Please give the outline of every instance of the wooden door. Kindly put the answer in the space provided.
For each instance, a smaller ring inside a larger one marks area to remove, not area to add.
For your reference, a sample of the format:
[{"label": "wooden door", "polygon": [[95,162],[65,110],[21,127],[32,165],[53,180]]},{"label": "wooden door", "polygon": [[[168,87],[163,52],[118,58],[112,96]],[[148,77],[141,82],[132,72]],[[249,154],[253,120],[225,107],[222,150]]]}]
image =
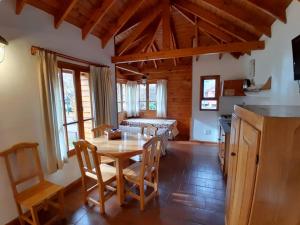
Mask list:
[{"label": "wooden door", "polygon": [[234,114],[233,113],[232,118],[230,140],[228,152],[228,171],[227,178],[226,199],[226,211],[225,216],[226,224],[229,225],[232,212],[232,207],[231,207],[233,192],[234,194],[234,187],[236,172],[236,167],[237,159],[236,155],[238,146],[239,139],[240,123],[241,120]]},{"label": "wooden door", "polygon": [[240,127],[239,139],[236,155],[236,171],[234,172],[235,176],[233,186],[231,191],[229,211],[229,218],[228,225],[247,225],[249,219],[251,207],[256,176],[258,154],[260,139],[260,132],[253,127],[245,121],[241,120]]}]

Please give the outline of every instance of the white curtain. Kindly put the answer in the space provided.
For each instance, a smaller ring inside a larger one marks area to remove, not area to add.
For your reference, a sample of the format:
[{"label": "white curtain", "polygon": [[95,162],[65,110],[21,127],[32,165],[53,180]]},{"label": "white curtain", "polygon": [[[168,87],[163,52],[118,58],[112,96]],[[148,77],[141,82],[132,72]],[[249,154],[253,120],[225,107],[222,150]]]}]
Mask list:
[{"label": "white curtain", "polygon": [[94,125],[95,127],[103,124],[111,124],[112,122],[112,101],[113,95],[112,90],[112,85],[111,74],[109,68],[105,67],[100,67],[90,66],[90,77],[91,87],[93,110],[94,121]]},{"label": "white curtain", "polygon": [[136,81],[128,81],[126,87],[126,94],[127,110],[126,108],[127,116],[130,117],[135,117],[139,116],[139,96],[138,85]]},{"label": "white curtain", "polygon": [[39,62],[40,72],[39,70],[40,91],[42,108],[44,124],[45,136],[45,152],[42,152],[42,156],[44,156],[47,163],[47,169],[49,173],[52,173],[63,167],[63,163],[67,160],[67,147],[65,133],[63,125],[64,122],[63,117],[63,104],[61,90],[61,85],[58,72],[56,54],[50,53],[43,51],[39,51]]},{"label": "white curtain", "polygon": [[157,83],[157,117],[160,117],[165,118],[167,115],[167,80],[158,80]]}]

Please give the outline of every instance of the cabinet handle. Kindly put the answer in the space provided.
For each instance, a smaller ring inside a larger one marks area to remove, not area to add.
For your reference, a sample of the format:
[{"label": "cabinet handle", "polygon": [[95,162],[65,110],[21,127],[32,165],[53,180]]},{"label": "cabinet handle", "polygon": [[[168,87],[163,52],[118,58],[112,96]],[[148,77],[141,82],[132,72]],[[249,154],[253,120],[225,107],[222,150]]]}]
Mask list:
[{"label": "cabinet handle", "polygon": [[231,156],[236,156],[236,153],[235,152],[231,152]]}]

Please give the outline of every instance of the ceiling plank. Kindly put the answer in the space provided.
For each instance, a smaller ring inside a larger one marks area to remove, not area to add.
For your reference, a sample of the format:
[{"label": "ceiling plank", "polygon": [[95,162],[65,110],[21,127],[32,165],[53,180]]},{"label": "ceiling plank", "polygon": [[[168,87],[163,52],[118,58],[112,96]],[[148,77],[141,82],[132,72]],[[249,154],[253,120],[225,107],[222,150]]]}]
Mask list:
[{"label": "ceiling plank", "polygon": [[[271,16],[275,19],[278,19],[284,23],[287,23],[286,15],[285,10],[286,10],[285,8],[277,7],[276,4],[273,6],[273,8],[268,7],[265,2],[267,1],[257,0],[247,0],[247,2],[251,3],[251,4],[265,13]],[[274,9],[279,9],[279,11],[277,10]]]},{"label": "ceiling plank", "polygon": [[170,1],[168,0],[163,0],[162,8],[163,14],[162,13],[163,27],[163,49],[168,50],[166,49],[171,49],[171,38],[170,40],[171,35],[170,18]]},{"label": "ceiling plank", "polygon": [[139,75],[145,75],[145,74],[140,72],[136,67],[130,65],[124,64],[117,64],[116,67],[117,68],[121,70],[126,71]]},{"label": "ceiling plank", "polygon": [[173,8],[189,22],[193,25],[195,25],[195,21],[184,12],[183,11],[182,9],[177,7],[174,5],[172,5]]},{"label": "ceiling plank", "polygon": [[83,40],[86,39],[86,38],[90,32],[92,32],[95,27],[107,13],[112,6],[116,1],[117,0],[104,0],[99,8],[95,9],[88,21],[85,25],[82,30],[82,38]]},{"label": "ceiling plank", "polygon": [[76,4],[78,0],[70,0],[66,3],[65,4],[63,8],[62,6],[62,8],[54,17],[54,25],[56,29],[59,28],[59,27],[61,24],[65,19],[69,13],[75,5]]},{"label": "ceiling plank", "polygon": [[184,57],[188,57],[196,55],[204,55],[217,53],[234,52],[247,52],[253,50],[261,50],[265,48],[265,44],[264,41],[255,41],[253,42],[241,42],[225,44],[216,45],[194,48],[189,48],[170,50],[165,50],[157,52],[141,53],[129,55],[117,56],[112,57],[112,63],[120,63],[131,62],[146,61],[158,59],[166,59]]},{"label": "ceiling plank", "polygon": [[120,30],[131,17],[132,17],[142,4],[144,0],[131,0],[127,5],[125,10],[120,16],[116,22],[110,29],[102,39],[102,47],[104,48],[107,44],[110,39],[117,34]]},{"label": "ceiling plank", "polygon": [[123,54],[129,47],[132,42],[134,42],[137,37],[153,22],[161,12],[161,10],[157,10],[153,12],[152,11],[147,15],[144,18],[134,31],[132,31],[129,37],[122,42],[118,49],[119,55]]},{"label": "ceiling plank", "polygon": [[213,13],[208,11],[204,9],[198,5],[189,1],[183,0],[176,0],[175,2],[175,6],[176,6],[185,10],[186,10],[194,15],[211,24],[215,26],[219,29],[235,37],[239,40],[244,41],[250,41],[257,40],[259,37],[248,32],[234,25]]},{"label": "ceiling plank", "polygon": [[17,0],[16,3],[16,14],[19,15],[20,15],[23,9],[25,4],[26,4],[26,0]]},{"label": "ceiling plank", "polygon": [[247,26],[248,26],[260,33],[262,33],[268,36],[269,37],[271,37],[271,27],[263,24],[263,21],[258,20],[257,18],[253,18],[250,13],[246,13],[238,7],[235,7],[234,4],[228,2],[228,3],[223,0],[202,0],[207,4],[215,8],[221,12],[233,18],[238,20]]}]

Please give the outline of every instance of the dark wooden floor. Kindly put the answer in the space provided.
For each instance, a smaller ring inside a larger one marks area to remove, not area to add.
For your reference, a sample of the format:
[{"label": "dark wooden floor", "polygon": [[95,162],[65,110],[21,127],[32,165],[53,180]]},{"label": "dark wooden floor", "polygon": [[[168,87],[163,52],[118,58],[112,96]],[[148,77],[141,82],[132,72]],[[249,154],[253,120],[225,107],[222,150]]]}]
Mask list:
[{"label": "dark wooden floor", "polygon": [[107,216],[101,216],[97,207],[91,208],[84,206],[82,202],[81,194],[79,189],[72,191],[66,196],[66,207],[67,221],[63,224],[90,225],[97,225],[101,224],[106,225],[114,225],[118,224],[123,225],[158,225],[162,224],[167,225],[224,225],[224,209],[225,187],[219,167],[217,155],[218,149],[216,146],[191,143],[189,142],[172,142],[169,146],[168,155],[161,160],[160,175],[160,193],[159,197],[148,204],[144,212],[140,212],[138,202],[134,200],[128,199],[124,207],[119,207],[115,197],[109,200],[106,204]]}]

